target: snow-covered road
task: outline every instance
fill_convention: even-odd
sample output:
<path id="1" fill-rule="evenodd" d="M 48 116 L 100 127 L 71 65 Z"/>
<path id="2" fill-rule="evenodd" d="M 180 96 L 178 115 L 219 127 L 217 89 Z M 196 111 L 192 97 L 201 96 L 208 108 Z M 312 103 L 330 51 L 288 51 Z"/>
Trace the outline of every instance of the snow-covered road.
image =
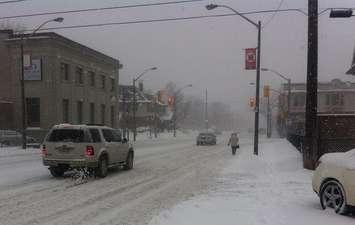
<path id="1" fill-rule="evenodd" d="M 112 171 L 105 179 L 91 179 L 86 183 L 78 185 L 70 178 L 55 179 L 50 176 L 47 169 L 42 166 L 38 150 L 29 150 L 25 153 L 21 150 L 14 150 L 0 151 L 0 224 L 9 225 L 30 224 L 57 225 L 74 224 L 148 224 L 151 218 L 162 210 L 167 209 L 184 200 L 204 190 L 214 177 L 230 158 L 231 154 L 227 149 L 224 142 L 216 146 L 196 147 L 194 136 L 172 140 L 148 141 L 138 142 L 136 146 L 136 157 L 135 168 L 130 171 Z"/>

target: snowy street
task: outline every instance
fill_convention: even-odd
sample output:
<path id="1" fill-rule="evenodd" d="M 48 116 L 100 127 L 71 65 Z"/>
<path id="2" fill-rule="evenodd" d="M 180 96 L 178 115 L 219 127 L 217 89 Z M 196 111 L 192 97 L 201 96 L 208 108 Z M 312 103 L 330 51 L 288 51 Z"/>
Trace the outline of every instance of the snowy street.
<path id="1" fill-rule="evenodd" d="M 319 201 L 311 186 L 311 172 L 302 168 L 301 155 L 289 143 L 282 139 L 261 139 L 260 153 L 258 157 L 252 155 L 252 142 L 250 138 L 241 138 L 241 149 L 234 158 L 226 144 L 226 137 L 220 137 L 217 146 L 196 146 L 194 135 L 190 136 L 181 136 L 176 139 L 140 140 L 136 143 L 136 157 L 135 168 L 130 171 L 114 170 L 105 179 L 89 179 L 87 183 L 77 184 L 69 177 L 59 179 L 53 178 L 42 164 L 38 149 L 24 151 L 19 149 L 3 148 L 0 151 L 1 158 L 0 163 L 0 224 L 12 225 L 37 224 L 49 225 L 54 224 L 98 224 L 137 225 L 141 224 L 160 225 L 172 224 L 177 225 L 213 224 L 230 225 L 257 225 L 261 224 L 280 225 L 332 224 L 349 225 L 354 223 L 354 217 L 336 215 L 333 211 L 324 211 L 320 209 Z"/>
<path id="2" fill-rule="evenodd" d="M 38 150 L 29 150 L 1 149 L 0 174 L 0 218 L 1 224 L 11 225 L 16 224 L 130 224 L 146 224 L 163 209 L 167 209 L 179 202 L 189 198 L 206 189 L 212 179 L 229 159 L 231 155 L 230 151 L 226 151 L 225 140 L 216 146 L 195 147 L 195 136 L 187 137 L 179 137 L 175 140 L 148 140 L 137 142 L 135 168 L 131 171 L 112 171 L 105 179 L 91 179 L 86 183 L 78 185 L 69 177 L 60 179 L 52 178 L 48 171 L 42 164 Z"/>

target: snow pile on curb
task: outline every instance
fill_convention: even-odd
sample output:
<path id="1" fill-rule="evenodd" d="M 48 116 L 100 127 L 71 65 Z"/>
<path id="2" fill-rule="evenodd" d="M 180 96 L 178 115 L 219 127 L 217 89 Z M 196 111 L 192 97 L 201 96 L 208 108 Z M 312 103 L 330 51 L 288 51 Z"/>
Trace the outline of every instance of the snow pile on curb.
<path id="1" fill-rule="evenodd" d="M 42 151 L 38 148 L 32 148 L 22 149 L 22 148 L 18 146 L 16 147 L 0 147 L 0 157 L 9 156 L 16 156 L 32 154 L 40 154 L 41 152 Z"/>
<path id="2" fill-rule="evenodd" d="M 241 150 L 229 163 L 211 187 L 209 193 L 186 201 L 170 210 L 164 211 L 151 221 L 150 225 L 195 225 L 199 224 L 208 225 L 265 225 L 308 225 L 312 224 L 327 225 L 347 225 L 354 224 L 355 219 L 344 216 L 337 215 L 332 211 L 321 211 L 318 198 L 312 189 L 311 182 L 312 172 L 302 169 L 302 157 L 286 140 L 275 139 L 273 140 L 266 140 L 259 146 L 260 156 L 252 156 L 252 145 L 241 146 Z"/>

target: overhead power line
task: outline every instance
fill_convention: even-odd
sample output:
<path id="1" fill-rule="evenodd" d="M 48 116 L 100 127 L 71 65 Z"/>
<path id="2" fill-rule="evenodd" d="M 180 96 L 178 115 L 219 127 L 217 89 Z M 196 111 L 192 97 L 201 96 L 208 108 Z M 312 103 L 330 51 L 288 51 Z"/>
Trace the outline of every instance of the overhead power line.
<path id="1" fill-rule="evenodd" d="M 267 27 L 272 21 L 275 17 L 278 12 L 274 12 L 271 16 L 268 21 L 264 23 L 262 28 L 265 29 L 265 27 Z M 279 4 L 278 5 L 277 10 L 280 10 L 284 2 L 284 0 L 280 0 Z"/>
<path id="2" fill-rule="evenodd" d="M 204 1 L 206 0 L 181 0 L 179 1 L 175 1 L 163 2 L 155 3 L 137 4 L 133 5 L 117 6 L 108 7 L 94 8 L 81 9 L 73 10 L 61 11 L 49 12 L 45 12 L 29 14 L 25 14 L 12 16 L 8 16 L 0 17 L 0 20 L 8 19 L 23 18 L 52 15 L 63 14 L 69 14 L 86 12 L 103 11 L 107 10 L 124 9 L 129 8 L 146 7 L 157 6 L 170 5 L 177 4 L 190 3 Z M 23 1 L 25 0 L 20 0 Z"/>
<path id="3" fill-rule="evenodd" d="M 164 18 L 160 19 L 140 20 L 130 21 L 118 22 L 100 23 L 94 24 L 78 25 L 64 26 L 52 27 L 40 29 L 42 31 L 49 31 L 53 30 L 70 29 L 84 28 L 97 27 L 107 26 L 124 25 L 134 24 L 153 23 L 157 22 L 176 21 L 191 20 L 209 18 L 226 17 L 230 16 L 234 16 L 238 15 L 234 13 L 229 13 L 227 14 L 216 14 L 212 15 L 196 16 L 186 17 Z M 298 9 L 286 9 L 278 10 L 272 9 L 274 10 L 269 10 L 253 11 L 241 13 L 241 14 L 245 15 L 260 14 L 264 13 L 285 12 L 299 12 L 306 15 L 302 10 Z M 23 32 L 30 32 L 33 30 L 26 30 Z"/>
<path id="4" fill-rule="evenodd" d="M 0 4 L 13 3 L 22 2 L 23 1 L 27 1 L 25 0 L 11 0 L 7 1 L 0 1 Z"/>

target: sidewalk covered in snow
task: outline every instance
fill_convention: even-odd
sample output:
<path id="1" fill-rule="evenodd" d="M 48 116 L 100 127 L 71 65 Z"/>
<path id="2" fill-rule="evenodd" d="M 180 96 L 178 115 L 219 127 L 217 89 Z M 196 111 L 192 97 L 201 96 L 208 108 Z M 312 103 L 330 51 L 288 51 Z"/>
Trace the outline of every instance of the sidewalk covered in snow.
<path id="1" fill-rule="evenodd" d="M 302 168 L 302 157 L 299 152 L 284 139 L 265 140 L 261 143 L 259 156 L 252 155 L 252 144 L 241 146 L 240 152 L 234 157 L 230 161 L 218 178 L 205 194 L 195 197 L 161 213 L 151 221 L 150 225 L 195 225 L 199 224 L 208 225 L 266 225 L 334 225 L 351 225 L 355 223 L 355 217 L 337 215 L 332 210 L 322 211 L 318 199 L 312 188 L 311 182 L 312 172 Z"/>

